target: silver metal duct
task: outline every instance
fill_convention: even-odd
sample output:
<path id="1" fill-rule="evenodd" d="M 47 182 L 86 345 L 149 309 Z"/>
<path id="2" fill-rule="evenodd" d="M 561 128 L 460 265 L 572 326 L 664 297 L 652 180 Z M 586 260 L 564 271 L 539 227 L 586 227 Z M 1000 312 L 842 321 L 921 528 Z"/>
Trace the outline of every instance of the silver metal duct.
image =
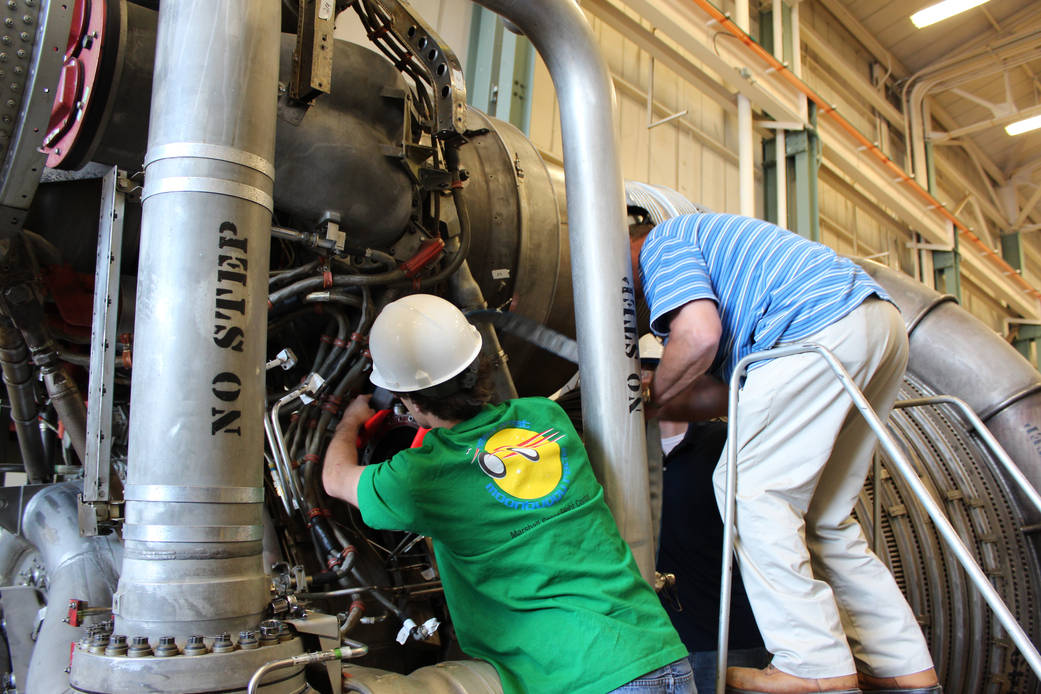
<path id="1" fill-rule="evenodd" d="M 911 349 L 907 370 L 939 393 L 956 395 L 966 401 L 989 428 L 1036 489 L 1041 488 L 1041 374 L 1010 345 L 986 325 L 958 306 L 954 298 L 931 290 L 907 276 L 874 263 L 862 262 L 862 266 L 885 287 L 899 307 L 907 325 Z M 1036 524 L 1041 521 L 1033 507 L 1017 494 L 1025 523 Z"/>
<path id="2" fill-rule="evenodd" d="M 628 542 L 646 579 L 653 580 L 654 564 L 640 377 L 637 360 L 636 302 L 628 251 L 621 176 L 614 136 L 612 83 L 583 11 L 571 0 L 477 0 L 482 5 L 511 21 L 528 36 L 548 67 L 560 102 L 576 323 L 579 350 L 585 441 L 591 460 L 605 489 L 606 498 L 624 539 Z"/>
<path id="3" fill-rule="evenodd" d="M 262 566 L 263 422 L 267 271 L 270 245 L 280 12 L 279 0 L 164 0 L 160 10 L 146 167 L 138 287 L 124 537 L 126 553 L 114 606 L 117 633 L 147 636 L 209 634 L 255 627 L 268 601 L 270 588 Z"/>
<path id="4" fill-rule="evenodd" d="M 888 564 L 922 625 L 946 693 L 975 694 L 994 686 L 1034 694 L 1040 690 L 1037 680 L 981 596 L 938 537 L 933 525 L 902 480 L 887 473 L 887 456 L 882 457 L 877 481 L 869 478 L 856 512 L 881 559 Z M 894 410 L 889 427 L 914 462 L 923 482 L 942 503 L 950 520 L 1018 621 L 1035 642 L 1041 632 L 1039 616 L 1038 512 L 959 412 L 947 406 Z M 953 297 L 941 295 L 907 276 L 869 261 L 860 264 L 885 287 L 901 310 L 909 334 L 910 357 L 901 400 L 948 393 L 968 402 L 1036 489 L 1041 487 L 1041 460 L 1038 444 L 1041 421 L 1041 375 L 994 331 L 957 305 Z"/>
<path id="5" fill-rule="evenodd" d="M 68 686 L 69 644 L 83 636 L 84 630 L 69 625 L 66 621 L 66 606 L 71 599 L 86 601 L 91 606 L 103 607 L 110 603 L 115 582 L 121 546 L 114 535 L 102 537 L 81 537 L 78 529 L 77 498 L 83 487 L 74 483 L 63 483 L 46 488 L 33 497 L 23 512 L 23 526 L 26 539 L 36 547 L 42 557 L 48 578 L 47 609 L 33 651 L 26 683 L 19 683 L 19 690 L 27 692 L 64 692 Z"/>

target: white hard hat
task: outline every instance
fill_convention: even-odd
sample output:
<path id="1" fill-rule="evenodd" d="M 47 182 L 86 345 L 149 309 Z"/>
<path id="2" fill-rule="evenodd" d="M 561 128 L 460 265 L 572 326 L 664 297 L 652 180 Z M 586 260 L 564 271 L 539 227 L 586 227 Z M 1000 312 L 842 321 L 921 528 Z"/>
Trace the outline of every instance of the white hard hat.
<path id="1" fill-rule="evenodd" d="M 369 348 L 373 361 L 370 379 L 375 385 L 395 392 L 413 392 L 440 384 L 459 374 L 472 364 L 480 351 L 482 343 L 481 335 L 456 306 L 437 296 L 426 294 L 414 294 L 390 303 L 380 313 L 374 322 L 369 335 Z"/>

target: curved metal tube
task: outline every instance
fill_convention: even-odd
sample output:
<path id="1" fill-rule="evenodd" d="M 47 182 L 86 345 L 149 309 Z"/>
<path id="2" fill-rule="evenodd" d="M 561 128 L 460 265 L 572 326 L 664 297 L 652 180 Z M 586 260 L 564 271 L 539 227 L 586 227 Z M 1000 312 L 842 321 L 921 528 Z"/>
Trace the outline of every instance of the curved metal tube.
<path id="1" fill-rule="evenodd" d="M 1034 489 L 1041 489 L 1041 463 L 1033 437 L 1037 421 L 1041 421 L 1041 374 L 1011 346 L 986 325 L 946 297 L 903 274 L 872 261 L 857 261 L 865 270 L 884 287 L 900 309 L 909 333 L 910 353 L 907 371 L 925 383 L 935 392 L 960 397 L 980 417 Z M 1013 487 L 1018 512 L 1026 524 L 1041 522 L 1041 515 L 1019 490 Z M 1002 470 L 996 468 L 995 473 L 1008 477 Z"/>
<path id="2" fill-rule="evenodd" d="M 105 606 L 111 602 L 122 548 L 115 535 L 88 537 L 79 536 L 77 497 L 83 487 L 76 483 L 61 483 L 37 493 L 27 505 L 23 514 L 23 526 L 26 537 L 39 551 L 49 578 L 48 605 L 31 659 L 26 683 L 18 685 L 28 692 L 65 692 L 68 687 L 68 676 L 65 670 L 69 660 L 69 643 L 81 638 L 85 630 L 65 623 L 65 607 L 71 599 L 86 601 L 91 606 Z"/>
<path id="3" fill-rule="evenodd" d="M 968 55 L 957 56 L 930 67 L 910 77 L 904 85 L 902 99 L 905 106 L 905 133 L 907 133 L 907 155 L 917 175 L 922 176 L 921 168 L 925 165 L 925 143 L 927 139 L 924 107 L 924 99 L 940 82 L 945 81 L 947 87 L 997 72 L 1028 61 L 1036 54 L 1038 43 L 1041 39 L 1041 31 L 1032 29 L 1006 39 L 996 46 L 984 46 Z"/>
<path id="4" fill-rule="evenodd" d="M 247 694 L 256 694 L 261 681 L 266 674 L 275 670 L 298 666 L 305 666 L 309 664 L 360 657 L 368 653 L 368 647 L 364 644 L 347 639 L 343 639 L 348 648 L 338 648 L 325 651 L 304 654 L 267 663 L 257 670 L 248 683 Z"/>
<path id="5" fill-rule="evenodd" d="M 606 501 L 646 580 L 653 580 L 654 565 L 644 427 L 636 351 L 635 295 L 625 231 L 623 190 L 612 119 L 614 100 L 612 82 L 591 30 L 578 3 L 562 0 L 477 0 L 479 4 L 505 17 L 527 35 L 545 62 L 553 80 L 560 104 L 576 325 L 582 369 L 581 383 L 585 440 L 589 456 L 604 487 Z"/>

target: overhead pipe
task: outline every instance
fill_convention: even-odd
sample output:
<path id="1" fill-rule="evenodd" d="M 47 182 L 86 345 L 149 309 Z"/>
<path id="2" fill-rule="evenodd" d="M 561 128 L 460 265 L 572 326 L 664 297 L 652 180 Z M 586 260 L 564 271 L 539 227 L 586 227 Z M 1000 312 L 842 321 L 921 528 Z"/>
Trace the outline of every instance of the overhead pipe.
<path id="1" fill-rule="evenodd" d="M 603 485 L 608 505 L 646 580 L 654 579 L 654 563 L 644 429 L 636 349 L 637 337 L 634 288 L 627 242 L 621 172 L 615 143 L 613 85 L 591 29 L 577 3 L 567 0 L 478 0 L 479 4 L 507 18 L 530 39 L 550 70 L 560 105 L 576 326 L 579 348 L 585 441 L 591 461 Z"/>
<path id="2" fill-rule="evenodd" d="M 160 8 L 145 172 L 137 299 L 124 536 L 126 551 L 114 607 L 117 633 L 147 636 L 209 634 L 255 628 L 270 598 L 262 557 L 266 323 L 278 75 L 280 12 L 279 0 L 164 0 Z"/>
<path id="3" fill-rule="evenodd" d="M 755 216 L 755 193 L 753 135 L 753 119 L 751 103 L 748 97 L 743 94 L 737 94 L 739 181 L 739 200 L 740 214 L 750 217 Z M 736 0 L 735 9 L 736 21 L 741 30 L 747 33 L 750 27 L 748 0 Z"/>
<path id="4" fill-rule="evenodd" d="M 913 170 L 921 176 L 925 170 L 925 145 L 928 120 L 924 113 L 924 101 L 927 94 L 943 82 L 948 88 L 965 81 L 982 77 L 1028 62 L 1036 57 L 1038 48 L 1041 44 L 1041 29 L 1034 29 L 1014 36 L 994 46 L 987 46 L 969 54 L 948 59 L 912 75 L 905 83 L 902 91 L 907 139 L 907 156 Z"/>
<path id="5" fill-rule="evenodd" d="M 966 244 L 971 247 L 1000 273 L 1006 276 L 1024 293 L 1041 300 L 1041 292 L 1031 285 L 996 252 L 985 243 L 913 178 L 883 152 L 878 145 L 866 137 L 838 112 L 836 108 L 803 82 L 795 73 L 758 44 L 735 24 L 729 17 L 718 10 L 707 0 L 690 0 L 771 67 L 774 71 L 818 106 L 818 113 L 832 120 L 843 130 L 857 141 L 861 150 L 876 158 L 893 176 L 896 185 L 906 185 L 922 199 L 927 213 L 940 216 L 953 225 Z"/>

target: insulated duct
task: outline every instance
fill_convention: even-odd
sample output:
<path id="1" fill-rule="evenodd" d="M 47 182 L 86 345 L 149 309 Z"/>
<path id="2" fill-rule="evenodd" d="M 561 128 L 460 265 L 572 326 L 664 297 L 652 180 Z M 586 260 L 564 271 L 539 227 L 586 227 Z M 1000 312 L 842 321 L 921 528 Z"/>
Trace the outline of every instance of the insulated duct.
<path id="1" fill-rule="evenodd" d="M 82 601 L 90 606 L 104 608 L 111 603 L 122 547 L 115 536 L 95 537 L 81 537 L 78 529 L 77 498 L 83 487 L 74 483 L 64 483 L 51 486 L 36 494 L 27 505 L 23 514 L 23 527 L 26 538 L 40 552 L 47 574 L 47 605 L 35 643 L 26 682 L 18 688 L 25 692 L 55 693 L 66 691 L 68 679 L 66 672 L 69 662 L 69 644 L 82 636 L 82 630 L 68 624 L 66 608 L 70 600 Z M 100 615 L 94 620 L 104 621 L 105 615 Z"/>

